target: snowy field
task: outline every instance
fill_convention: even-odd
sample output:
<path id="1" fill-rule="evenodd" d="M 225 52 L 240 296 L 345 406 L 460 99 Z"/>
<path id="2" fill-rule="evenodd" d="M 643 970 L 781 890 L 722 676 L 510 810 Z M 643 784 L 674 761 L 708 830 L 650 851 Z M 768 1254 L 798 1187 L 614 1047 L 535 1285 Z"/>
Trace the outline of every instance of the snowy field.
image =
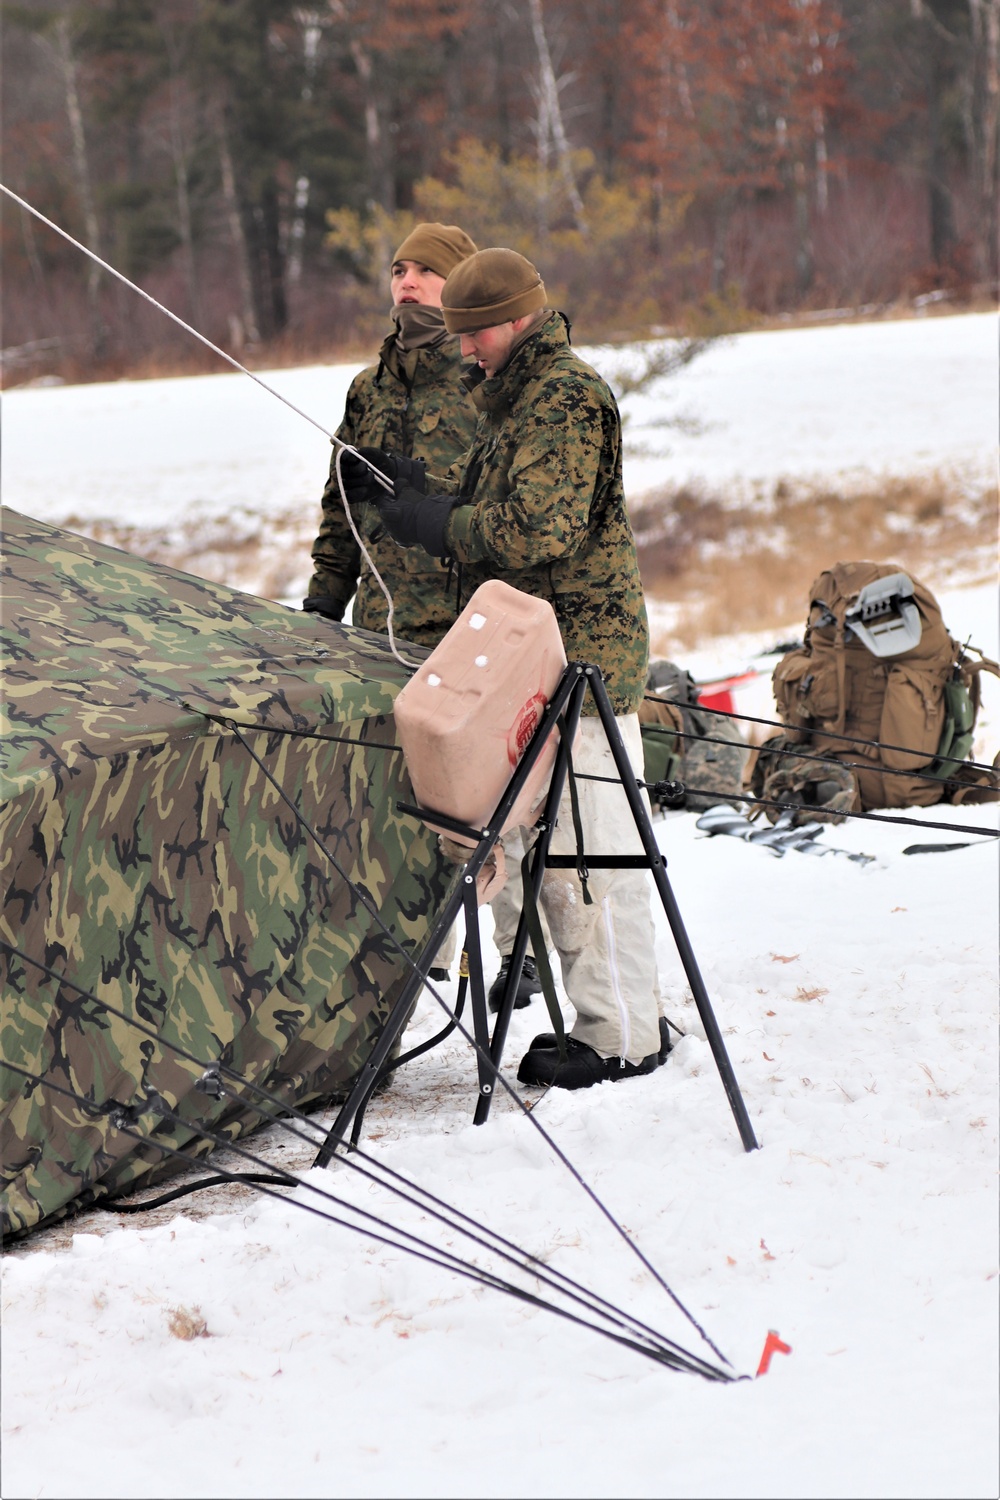
<path id="1" fill-rule="evenodd" d="M 474 1060 L 459 1038 L 411 1064 L 370 1110 L 363 1144 L 375 1156 L 710 1360 L 713 1352 L 555 1157 L 535 1125 L 548 1131 L 738 1374 L 753 1376 L 769 1329 L 790 1346 L 761 1378 L 723 1385 L 664 1370 L 631 1351 L 277 1201 L 221 1191 L 207 1210 L 189 1199 L 145 1222 L 96 1212 L 17 1247 L 4 1258 L 3 1497 L 637 1496 L 772 1497 L 988 1497 L 997 1495 L 997 868 L 994 806 L 908 812 L 922 827 L 854 821 L 823 831 L 824 858 L 702 836 L 688 812 L 657 821 L 658 839 L 762 1150 L 745 1154 L 665 921 L 659 921 L 657 954 L 668 1012 L 687 1034 L 657 1074 L 576 1094 L 547 1093 L 529 1118 L 500 1094 L 485 1128 L 473 1129 Z M 686 471 L 771 482 L 787 472 L 916 471 L 995 462 L 996 320 L 968 317 L 747 336 L 715 351 L 670 388 L 673 406 L 707 407 L 720 427 L 658 461 L 637 460 L 635 489 Z M 327 445 L 242 377 L 11 392 L 3 401 L 5 501 L 43 519 L 193 515 L 199 506 L 314 503 Z M 945 566 L 936 586 L 952 632 L 998 655 L 994 589 L 949 590 Z M 298 403 L 334 424 L 351 370 L 330 368 L 269 376 Z M 434 1225 L 338 1166 L 308 1181 L 433 1238 Z M 687 663 L 701 678 L 748 663 L 767 640 L 706 641 Z M 510 1082 L 528 1040 L 547 1025 L 538 1001 L 514 1017 L 504 1065 Z M 1000 746 L 1000 684 L 989 678 L 977 754 L 990 759 Z M 268 1131 L 268 1156 L 307 1169 L 315 1149 Z M 425 994 L 411 1029 L 415 1040 L 438 1028 L 438 1009 Z M 965 846 L 907 856 L 913 842 Z M 938 396 L 917 404 L 927 371 Z M 875 856 L 862 865 L 833 849 Z"/>
<path id="2" fill-rule="evenodd" d="M 783 477 L 908 475 L 938 469 L 981 476 L 995 465 L 998 392 L 997 319 L 991 315 L 966 315 L 749 334 L 716 344 L 683 373 L 623 402 L 631 456 L 625 468 L 626 491 L 632 498 L 668 481 L 702 480 L 739 489 Z M 202 377 L 55 388 L 16 389 L 2 396 L 4 501 L 15 509 L 57 524 L 70 515 L 84 521 L 119 517 L 140 526 L 193 525 L 219 513 L 239 522 L 289 512 L 316 516 L 329 462 L 329 443 L 323 434 L 238 372 Z M 360 365 L 313 367 L 265 373 L 261 378 L 330 432 L 339 422 L 348 385 Z M 629 361 L 621 350 L 582 351 L 609 374 Z M 700 436 L 656 425 L 679 416 L 701 424 Z M 658 457 L 637 456 L 642 449 L 659 451 Z"/>

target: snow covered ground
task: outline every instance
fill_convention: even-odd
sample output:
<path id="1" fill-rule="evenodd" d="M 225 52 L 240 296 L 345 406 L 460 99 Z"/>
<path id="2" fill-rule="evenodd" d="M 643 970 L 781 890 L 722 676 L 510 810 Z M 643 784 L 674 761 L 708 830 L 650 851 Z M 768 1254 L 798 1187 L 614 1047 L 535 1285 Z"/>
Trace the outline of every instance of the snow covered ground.
<path id="1" fill-rule="evenodd" d="M 674 813 L 656 824 L 671 878 L 762 1149 L 745 1155 L 665 921 L 659 921 L 657 955 L 669 1013 L 688 1034 L 654 1076 L 541 1100 L 536 1115 L 738 1373 L 753 1376 L 769 1328 L 791 1346 L 761 1378 L 724 1386 L 664 1370 L 628 1350 L 276 1201 L 222 1193 L 209 1214 L 186 1199 L 152 1223 L 97 1213 L 20 1246 L 4 1258 L 3 1497 L 609 1496 L 993 1496 L 997 1494 L 997 872 L 995 806 L 916 810 L 919 824 L 957 823 L 966 834 L 858 821 L 825 830 L 823 844 L 876 857 L 869 863 L 768 850 L 698 833 L 694 814 Z M 3 398 L 5 501 L 47 519 L 155 511 L 182 520 L 201 504 L 314 500 L 326 445 L 300 422 L 237 376 L 203 380 L 13 392 Z M 995 320 L 950 319 L 748 337 L 779 360 L 789 399 L 755 404 L 736 340 L 689 373 L 737 361 L 729 398 L 720 367 L 712 413 L 729 412 L 726 432 L 694 440 L 705 472 L 728 454 L 743 479 L 777 479 L 798 454 L 830 469 L 860 463 L 874 471 L 905 461 L 904 418 L 925 444 L 920 466 L 991 463 Z M 471 1127 L 475 1070 L 467 1045 L 457 1039 L 411 1064 L 368 1113 L 366 1149 L 704 1356 L 712 1352 L 506 1096 L 482 1130 Z M 998 655 L 995 591 L 938 588 L 951 629 Z M 308 1181 L 432 1236 L 434 1226 L 338 1166 Z M 349 370 L 284 371 L 273 380 L 333 424 Z M 702 677 L 749 662 L 767 640 L 707 642 L 688 664 Z M 515 1015 L 506 1054 L 507 1076 L 544 1020 L 539 1003 Z M 999 686 L 990 679 L 978 753 L 992 757 L 1000 742 Z M 270 1130 L 268 1155 L 306 1169 L 315 1151 Z M 941 382 L 934 426 L 912 404 L 926 364 Z M 425 995 L 413 1025 L 415 1039 L 436 1030 L 438 1010 Z M 876 387 L 884 394 L 886 420 L 862 423 Z M 835 403 L 851 443 L 829 440 Z M 970 846 L 906 856 L 914 842 Z M 830 355 L 827 390 L 805 379 Z M 835 353 L 852 334 L 857 357 Z M 755 380 L 773 379 L 761 353 Z"/>
<path id="2" fill-rule="evenodd" d="M 632 497 L 666 482 L 693 479 L 740 488 L 783 476 L 912 474 L 938 468 L 979 476 L 995 467 L 998 388 L 997 319 L 981 314 L 748 334 L 717 344 L 681 374 L 623 402 L 630 445 L 665 450 L 659 457 L 632 456 L 625 465 L 626 491 Z M 122 518 L 143 526 L 190 525 L 220 513 L 237 521 L 291 511 L 315 516 L 329 461 L 329 443 L 322 433 L 238 373 L 193 378 L 9 391 L 2 397 L 4 503 L 43 520 Z M 261 378 L 331 432 L 339 422 L 348 385 L 360 366 L 321 366 L 265 373 Z M 583 351 L 609 372 L 628 360 L 621 350 Z M 655 425 L 678 415 L 702 424 L 701 436 Z"/>

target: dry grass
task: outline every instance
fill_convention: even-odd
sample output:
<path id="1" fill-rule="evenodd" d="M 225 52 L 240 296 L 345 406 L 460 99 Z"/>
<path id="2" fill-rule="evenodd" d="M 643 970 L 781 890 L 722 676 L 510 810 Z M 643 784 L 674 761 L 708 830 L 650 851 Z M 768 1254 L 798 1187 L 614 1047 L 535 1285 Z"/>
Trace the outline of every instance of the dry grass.
<path id="1" fill-rule="evenodd" d="M 182 1306 L 170 1310 L 168 1321 L 169 1332 L 174 1337 L 184 1341 L 191 1341 L 197 1338 L 212 1337 L 200 1309 L 196 1306 L 189 1309 Z"/>
<path id="2" fill-rule="evenodd" d="M 981 582 L 993 577 L 998 518 L 996 486 L 941 473 L 882 481 L 877 487 L 847 489 L 785 480 L 738 503 L 705 490 L 678 488 L 649 493 L 631 510 L 644 586 L 649 601 L 670 605 L 669 625 L 656 624 L 653 653 L 671 658 L 719 636 L 744 632 L 802 630 L 810 581 L 838 560 L 861 559 L 897 563 L 936 590 L 951 582 Z M 312 570 L 310 552 L 318 517 L 299 511 L 207 517 L 195 526 L 145 528 L 114 522 L 86 522 L 68 516 L 65 526 L 149 559 L 271 600 L 301 600 Z"/>
<path id="3" fill-rule="evenodd" d="M 898 563 L 934 587 L 954 578 L 971 583 L 992 578 L 997 538 L 997 491 L 985 481 L 972 482 L 942 474 L 885 480 L 876 486 L 850 490 L 781 480 L 771 493 L 734 505 L 706 491 L 681 488 L 648 494 L 632 514 L 646 596 L 676 606 L 675 621 L 653 644 L 658 654 L 700 646 L 706 638 L 743 631 L 800 628 L 806 612 L 808 585 L 817 574 L 838 560 L 859 559 Z"/>

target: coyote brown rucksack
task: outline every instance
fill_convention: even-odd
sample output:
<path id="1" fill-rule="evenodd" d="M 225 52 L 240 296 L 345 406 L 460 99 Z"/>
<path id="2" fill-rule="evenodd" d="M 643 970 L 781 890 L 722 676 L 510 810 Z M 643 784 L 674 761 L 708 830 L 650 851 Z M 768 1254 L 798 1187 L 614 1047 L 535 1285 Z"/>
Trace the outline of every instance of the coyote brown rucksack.
<path id="1" fill-rule="evenodd" d="M 952 802 L 994 800 L 1000 793 L 1000 777 L 961 764 L 970 755 L 980 698 L 979 674 L 983 669 L 1000 676 L 997 664 L 983 659 L 973 662 L 946 629 L 937 601 L 926 586 L 894 564 L 839 562 L 813 583 L 804 645 L 783 656 L 772 677 L 778 713 L 788 728 L 762 745 L 752 782 L 759 796 L 803 802 L 813 816 L 829 802 L 829 812 L 930 805 L 944 799 Z M 852 763 L 853 807 L 844 782 L 845 768 L 774 753 L 798 745 L 811 755 Z M 767 810 L 773 822 L 779 809 Z"/>

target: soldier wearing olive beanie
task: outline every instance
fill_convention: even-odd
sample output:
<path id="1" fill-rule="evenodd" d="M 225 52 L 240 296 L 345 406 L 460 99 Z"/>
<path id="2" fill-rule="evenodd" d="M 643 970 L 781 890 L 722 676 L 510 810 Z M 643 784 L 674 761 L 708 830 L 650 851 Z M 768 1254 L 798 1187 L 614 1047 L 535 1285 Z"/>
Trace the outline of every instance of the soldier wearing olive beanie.
<path id="1" fill-rule="evenodd" d="M 461 563 L 464 598 L 486 578 L 498 578 L 552 603 L 569 660 L 600 667 L 636 777 L 644 775 L 637 707 L 642 699 L 648 664 L 648 627 L 632 532 L 623 494 L 620 416 L 608 384 L 570 348 L 568 324 L 560 313 L 546 310 L 546 287 L 534 265 L 512 249 L 490 248 L 471 256 L 450 273 L 440 295 L 445 324 L 478 367 L 467 378 L 479 416 L 473 447 L 452 470 L 417 475 L 377 449 L 364 452 L 393 482 L 393 496 L 374 487 L 359 463 L 355 480 L 363 501 L 370 493 L 388 530 L 401 545 Z M 566 992 L 577 1013 L 564 1059 L 548 1033 L 537 1038 L 520 1062 L 519 1081 L 572 1089 L 649 1074 L 666 1058 L 665 1021 L 661 1027 L 653 925 L 647 876 L 638 868 L 591 869 L 587 893 L 573 868 L 548 868 L 540 893 Z M 626 855 L 640 850 L 601 724 L 585 707 L 573 764 L 581 775 L 577 802 L 586 847 Z M 567 792 L 558 814 L 550 850 L 571 857 L 575 851 L 574 812 Z"/>
<path id="2" fill-rule="evenodd" d="M 512 321 L 546 307 L 546 294 L 542 278 L 533 264 L 515 251 L 502 248 L 489 248 L 478 252 L 465 260 L 450 273 L 442 292 L 442 308 L 446 328 L 450 333 L 463 334 Z"/>

